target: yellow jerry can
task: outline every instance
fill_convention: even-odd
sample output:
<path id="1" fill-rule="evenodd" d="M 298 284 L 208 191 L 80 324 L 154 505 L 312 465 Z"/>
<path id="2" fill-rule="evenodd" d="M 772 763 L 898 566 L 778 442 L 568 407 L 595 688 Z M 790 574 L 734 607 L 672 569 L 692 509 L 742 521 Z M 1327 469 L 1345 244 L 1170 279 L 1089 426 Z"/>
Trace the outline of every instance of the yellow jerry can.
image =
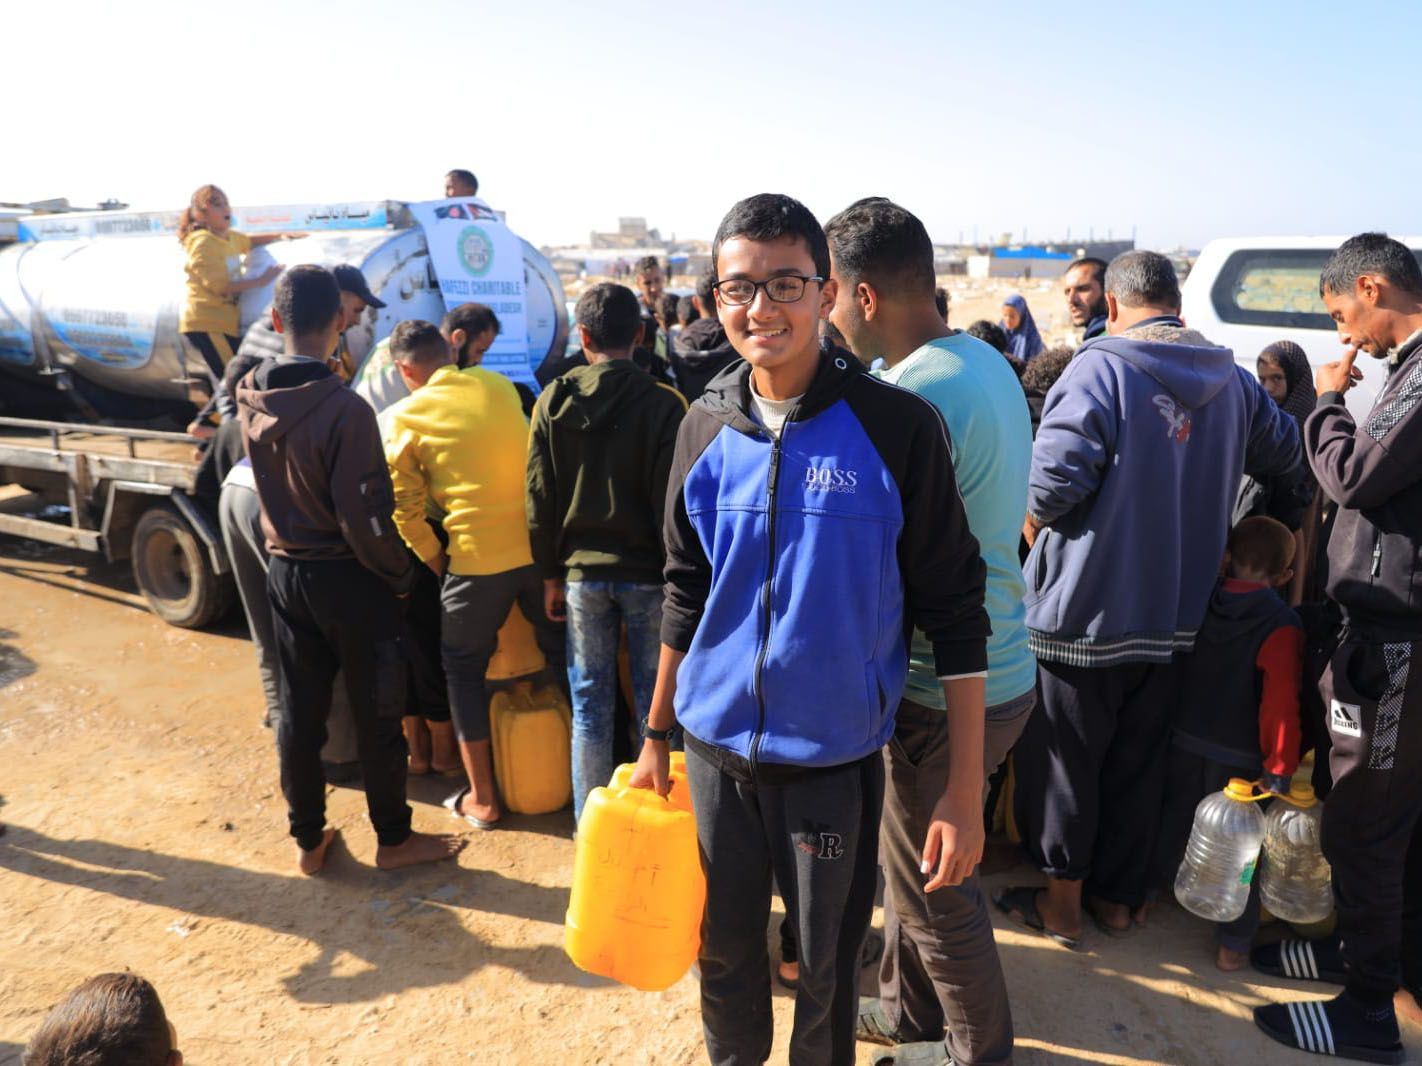
<path id="1" fill-rule="evenodd" d="M 588 795 L 578 829 L 571 895 L 565 923 L 565 951 L 580 969 L 647 991 L 665 990 L 681 978 L 696 960 L 706 892 L 693 815 L 648 790 L 596 788 Z"/>
<path id="2" fill-rule="evenodd" d="M 571 714 L 566 700 L 555 686 L 545 686 L 535 690 L 528 682 L 519 682 L 507 690 L 495 692 L 490 700 L 490 722 L 495 772 L 505 804 L 513 812 L 524 814 L 542 814 L 560 810 L 571 801 Z"/>
<path id="3" fill-rule="evenodd" d="M 533 628 L 516 603 L 498 632 L 498 641 L 495 653 L 491 658 L 485 676 L 489 681 L 504 681 L 528 676 L 545 668 L 546 661 L 535 640 Z"/>
<path id="4" fill-rule="evenodd" d="M 693 812 L 690 790 L 686 772 L 684 751 L 669 752 L 669 780 L 671 787 L 667 799 L 674 806 L 689 813 Z M 625 763 L 616 767 L 608 787 L 612 792 L 629 786 L 635 763 Z"/>

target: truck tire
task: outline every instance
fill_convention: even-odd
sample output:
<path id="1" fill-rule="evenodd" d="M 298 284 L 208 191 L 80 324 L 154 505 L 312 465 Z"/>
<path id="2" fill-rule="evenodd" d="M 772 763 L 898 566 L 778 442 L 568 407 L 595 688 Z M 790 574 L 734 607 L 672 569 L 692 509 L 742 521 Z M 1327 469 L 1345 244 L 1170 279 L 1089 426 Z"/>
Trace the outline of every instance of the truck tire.
<path id="1" fill-rule="evenodd" d="M 153 505 L 141 515 L 134 528 L 131 555 L 134 581 L 156 615 L 174 626 L 193 629 L 201 628 L 224 617 L 235 601 L 235 586 L 231 575 L 220 575 L 214 572 L 203 544 L 179 512 L 168 503 Z"/>

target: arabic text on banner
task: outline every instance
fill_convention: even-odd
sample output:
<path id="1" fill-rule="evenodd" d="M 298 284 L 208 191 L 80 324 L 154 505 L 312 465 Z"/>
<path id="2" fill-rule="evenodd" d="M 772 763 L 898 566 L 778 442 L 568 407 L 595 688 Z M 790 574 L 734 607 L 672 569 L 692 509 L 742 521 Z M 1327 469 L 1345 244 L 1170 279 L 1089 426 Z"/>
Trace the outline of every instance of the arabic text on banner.
<path id="1" fill-rule="evenodd" d="M 409 210 L 424 231 L 432 263 L 446 307 L 450 309 L 469 302 L 485 303 L 498 317 L 502 328 L 481 365 L 537 389 L 530 364 L 526 312 L 525 273 L 522 242 L 485 203 L 475 198 L 412 203 Z"/>

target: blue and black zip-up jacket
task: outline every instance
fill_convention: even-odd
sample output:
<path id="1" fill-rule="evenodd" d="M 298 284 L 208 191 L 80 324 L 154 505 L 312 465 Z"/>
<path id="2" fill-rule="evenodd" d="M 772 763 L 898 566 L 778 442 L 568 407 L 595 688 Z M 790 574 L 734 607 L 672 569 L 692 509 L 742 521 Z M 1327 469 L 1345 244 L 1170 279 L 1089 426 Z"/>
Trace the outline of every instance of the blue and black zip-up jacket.
<path id="1" fill-rule="evenodd" d="M 938 675 L 948 677 L 985 671 L 989 621 L 984 607 L 985 567 L 967 521 L 954 474 L 945 425 L 936 407 L 919 396 L 870 377 L 853 358 L 823 354 L 817 375 L 776 439 L 749 416 L 749 364 L 738 362 L 713 379 L 681 424 L 668 487 L 665 527 L 667 558 L 662 641 L 686 655 L 678 674 L 675 713 L 689 737 L 732 774 L 766 777 L 805 768 L 838 766 L 865 757 L 888 742 L 907 675 L 909 635 L 916 624 L 932 642 Z"/>

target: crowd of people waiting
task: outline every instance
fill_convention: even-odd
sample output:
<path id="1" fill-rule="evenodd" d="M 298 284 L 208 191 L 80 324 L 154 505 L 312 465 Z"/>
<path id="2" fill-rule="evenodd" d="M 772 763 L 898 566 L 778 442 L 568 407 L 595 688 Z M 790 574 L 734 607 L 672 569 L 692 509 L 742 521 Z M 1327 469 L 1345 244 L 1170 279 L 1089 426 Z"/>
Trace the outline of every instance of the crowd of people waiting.
<path id="1" fill-rule="evenodd" d="M 345 386 L 339 354 L 354 302 L 379 306 L 353 268 L 292 267 L 279 277 L 269 323 L 281 353 L 235 355 L 223 368 L 212 441 L 222 520 L 257 643 L 300 871 L 318 874 L 330 843 L 321 756 L 334 690 L 350 708 L 380 868 L 451 857 L 466 839 L 411 830 L 406 773 L 444 772 L 464 779 L 445 805 L 467 826 L 491 830 L 504 818 L 490 758 L 487 670 L 503 619 L 516 603 L 572 699 L 573 817 L 613 769 L 619 641 L 625 639 L 639 751 L 631 784 L 667 793 L 669 749 L 684 744 L 707 890 L 698 971 L 706 1048 L 714 1064 L 765 1062 L 772 1042 L 768 923 L 773 882 L 785 905 L 786 980 L 797 989 L 789 1061 L 806 1066 L 852 1064 L 857 1040 L 884 1045 L 883 1062 L 997 1064 L 1013 1060 L 1010 1000 L 978 876 L 989 784 L 1011 756 L 1015 823 L 1045 884 L 1004 888 L 992 902 L 1016 923 L 1077 950 L 1087 919 L 1112 936 L 1142 926 L 1179 865 L 1194 805 L 1235 776 L 1282 795 L 1310 750 L 1337 907 L 1334 933 L 1255 945 L 1259 907 L 1218 931 L 1217 966 L 1344 986 L 1332 999 L 1256 1008 L 1257 1026 L 1288 1047 L 1372 1062 L 1403 1062 L 1396 1010 L 1422 1010 L 1422 705 L 1409 663 L 1422 629 L 1422 271 L 1406 247 L 1378 233 L 1355 236 L 1336 250 L 1319 283 L 1346 354 L 1313 372 L 1298 346 L 1274 343 L 1258 356 L 1257 378 L 1182 320 L 1174 267 L 1148 250 L 1071 264 L 1062 287 L 1080 347 L 1046 351 L 1024 301 L 1008 299 L 1001 324 L 952 329 L 922 222 L 888 199 L 861 199 L 822 226 L 799 201 L 766 193 L 736 203 L 715 233 L 712 269 L 689 298 L 667 299 L 661 263 L 638 262 L 636 287 L 596 283 L 576 301 L 577 353 L 550 368 L 536 401 L 478 363 L 500 325 L 478 304 L 395 327 L 388 356 L 404 397 L 389 403 Z M 879 997 L 861 1000 L 855 990 L 881 868 L 886 892 Z M 1358 351 L 1388 362 L 1389 379 L 1362 422 L 1345 405 Z M 178 1061 L 155 998 L 148 1017 L 154 1063 Z M 207 193 L 196 224 L 240 250 L 221 225 L 226 199 Z M 234 353 L 239 342 L 215 315 L 207 322 Z"/>

